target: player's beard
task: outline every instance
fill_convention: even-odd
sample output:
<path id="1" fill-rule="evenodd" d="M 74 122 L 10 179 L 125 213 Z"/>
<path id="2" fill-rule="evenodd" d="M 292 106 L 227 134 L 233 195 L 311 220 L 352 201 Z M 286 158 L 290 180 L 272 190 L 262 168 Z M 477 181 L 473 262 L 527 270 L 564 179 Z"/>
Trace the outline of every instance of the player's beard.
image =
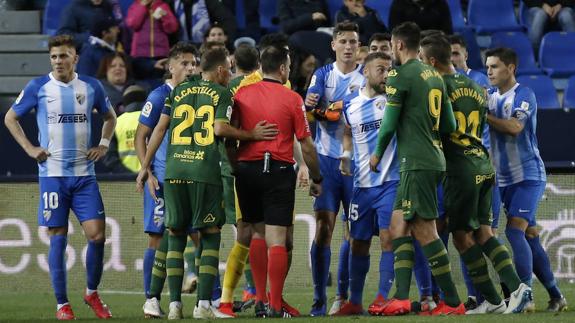
<path id="1" fill-rule="evenodd" d="M 384 94 L 385 92 L 385 87 L 386 83 L 384 82 L 378 82 L 374 84 L 370 84 L 370 85 L 374 91 L 378 94 Z"/>

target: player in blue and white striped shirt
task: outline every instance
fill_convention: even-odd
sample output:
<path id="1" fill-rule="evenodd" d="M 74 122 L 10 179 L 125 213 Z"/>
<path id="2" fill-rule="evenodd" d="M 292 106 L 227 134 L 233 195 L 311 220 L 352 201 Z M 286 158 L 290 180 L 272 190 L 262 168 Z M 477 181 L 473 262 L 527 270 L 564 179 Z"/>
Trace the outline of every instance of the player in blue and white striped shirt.
<path id="1" fill-rule="evenodd" d="M 30 81 L 5 116 L 5 124 L 12 135 L 29 156 L 37 160 L 39 169 L 40 200 L 38 214 L 38 225 L 48 227 L 50 238 L 50 250 L 48 256 L 48 261 L 51 278 L 58 305 L 56 315 L 58 319 L 74 319 L 74 314 L 68 302 L 66 287 L 66 276 L 65 253 L 67 243 L 68 221 L 70 209 L 74 211 L 83 228 L 88 244 L 86 256 L 87 288 L 84 299 L 92 308 L 99 318 L 110 318 L 111 314 L 106 305 L 102 303 L 96 291 L 102 277 L 105 236 L 105 219 L 104 208 L 94 171 L 94 163 L 106 154 L 116 123 L 116 115 L 99 81 L 93 78 L 76 74 L 73 70 L 78 60 L 72 36 L 62 35 L 51 38 L 49 42 L 50 61 L 52 68 L 52 73 Z M 20 125 L 18 120 L 33 109 L 36 109 L 36 117 L 39 130 L 39 146 L 34 146 L 27 138 Z M 93 109 L 104 118 L 100 144 L 94 147 L 91 140 Z"/>
<path id="2" fill-rule="evenodd" d="M 309 315 L 316 316 L 322 316 L 326 314 L 326 303 L 327 299 L 326 290 L 328 279 L 331 254 L 330 245 L 336 217 L 342 202 L 344 210 L 344 222 L 347 218 L 348 208 L 352 193 L 353 183 L 352 179 L 341 174 L 339 170 L 339 158 L 343 152 L 342 145 L 342 138 L 344 130 L 343 120 L 338 117 L 341 112 L 341 101 L 337 104 L 338 108 L 328 107 L 333 103 L 342 100 L 347 95 L 358 90 L 364 82 L 361 65 L 356 65 L 356 53 L 359 45 L 358 26 L 353 23 L 345 22 L 336 25 L 333 35 L 332 48 L 336 53 L 336 62 L 322 67 L 315 72 L 311 79 L 305 102 L 306 108 L 313 111 L 316 118 L 316 125 L 315 142 L 319 159 L 321 174 L 323 178 L 323 194 L 315 199 L 314 206 L 317 226 L 316 235 L 310 251 L 314 289 L 314 304 Z M 329 313 L 336 312 L 346 299 L 349 279 L 348 265 L 349 243 L 348 239 L 345 235 L 340 249 L 337 298 Z M 331 118 L 328 114 L 334 114 L 336 118 Z"/>
<path id="3" fill-rule="evenodd" d="M 560 310 L 566 307 L 566 302 L 557 286 L 548 258 L 539 240 L 539 233 L 536 227 L 536 213 L 539 201 L 545 189 L 546 181 L 545 167 L 539 153 L 536 135 L 537 105 L 534 93 L 531 89 L 516 82 L 515 75 L 517 56 L 513 50 L 505 48 L 498 48 L 486 52 L 489 81 L 496 89 L 490 90 L 488 122 L 491 134 L 491 153 L 497 174 L 497 179 L 508 220 L 505 232 L 512 247 L 515 265 L 520 278 L 525 283 L 530 286 L 533 272 L 546 288 L 551 298 L 549 309 Z"/>
<path id="4" fill-rule="evenodd" d="M 373 53 L 366 56 L 364 71 L 366 78 L 366 85 L 358 91 L 346 97 L 343 103 L 343 114 L 346 125 L 343 141 L 344 152 L 341 161 L 341 170 L 344 175 L 351 175 L 350 159 L 353 142 L 354 185 L 349 214 L 351 244 L 350 271 L 350 300 L 335 315 L 353 315 L 363 313 L 362 302 L 363 289 L 370 262 L 369 251 L 372 235 L 379 235 L 382 248 L 380 263 L 380 280 L 377 300 L 369 308 L 370 314 L 380 314 L 381 307 L 388 295 L 394 276 L 394 261 L 389 228 L 393 206 L 399 180 L 399 164 L 396 157 L 395 138 L 387 148 L 379 164 L 377 173 L 370 170 L 370 157 L 376 150 L 378 134 L 386 103 L 385 88 L 387 73 L 391 67 L 391 57 L 383 53 Z"/>

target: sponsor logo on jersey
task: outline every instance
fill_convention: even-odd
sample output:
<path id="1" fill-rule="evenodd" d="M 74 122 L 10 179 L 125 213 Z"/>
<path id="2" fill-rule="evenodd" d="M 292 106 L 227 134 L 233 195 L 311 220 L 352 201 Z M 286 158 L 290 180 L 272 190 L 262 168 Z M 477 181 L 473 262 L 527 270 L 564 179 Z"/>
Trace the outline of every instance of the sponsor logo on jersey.
<path id="1" fill-rule="evenodd" d="M 86 98 L 86 95 L 83 93 L 78 93 L 74 96 L 76 97 L 76 101 L 81 105 L 85 102 Z"/>
<path id="2" fill-rule="evenodd" d="M 87 123 L 88 121 L 87 115 L 82 113 L 80 114 L 58 114 L 54 112 L 52 112 L 48 114 L 48 124 L 63 123 Z"/>
<path id="3" fill-rule="evenodd" d="M 386 88 L 386 94 L 389 95 L 394 95 L 397 91 L 397 89 L 391 86 L 387 85 Z"/>
<path id="4" fill-rule="evenodd" d="M 152 110 L 152 103 L 148 101 L 149 102 L 146 102 L 142 109 L 142 115 L 146 117 L 149 117 Z"/>
<path id="5" fill-rule="evenodd" d="M 375 130 L 377 131 L 379 129 L 381 124 L 381 120 L 374 120 L 376 121 L 372 121 L 365 123 L 359 124 L 353 127 L 352 131 L 354 134 L 363 133 Z"/>
<path id="6" fill-rule="evenodd" d="M 394 69 L 393 69 L 388 73 L 388 77 L 394 77 L 398 75 L 397 71 Z"/>
<path id="7" fill-rule="evenodd" d="M 204 223 L 211 223 L 215 222 L 215 218 L 210 212 L 203 220 Z"/>

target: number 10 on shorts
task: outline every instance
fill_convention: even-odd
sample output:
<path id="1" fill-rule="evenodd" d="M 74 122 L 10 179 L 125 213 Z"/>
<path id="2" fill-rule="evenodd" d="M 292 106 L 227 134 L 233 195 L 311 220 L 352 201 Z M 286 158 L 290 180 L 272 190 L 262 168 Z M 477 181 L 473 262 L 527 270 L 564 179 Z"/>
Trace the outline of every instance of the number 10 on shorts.
<path id="1" fill-rule="evenodd" d="M 58 198 L 58 193 L 56 192 L 45 192 L 42 194 L 44 209 L 57 209 L 59 205 Z"/>

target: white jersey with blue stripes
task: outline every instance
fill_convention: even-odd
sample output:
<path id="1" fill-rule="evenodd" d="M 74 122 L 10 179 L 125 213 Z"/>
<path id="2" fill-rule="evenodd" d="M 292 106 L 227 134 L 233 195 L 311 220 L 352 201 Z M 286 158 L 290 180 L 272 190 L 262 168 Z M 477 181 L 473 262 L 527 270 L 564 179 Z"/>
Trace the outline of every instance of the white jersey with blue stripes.
<path id="1" fill-rule="evenodd" d="M 377 144 L 377 139 L 383 116 L 387 98 L 383 95 L 378 95 L 372 98 L 367 97 L 362 89 L 345 97 L 343 104 L 343 114 L 345 122 L 351 129 L 354 153 L 353 154 L 355 166 L 354 181 L 354 187 L 368 188 L 382 185 L 385 181 L 399 180 L 399 165 L 396 155 L 396 140 L 395 136 L 385 151 L 378 167 L 379 173 L 370 171 L 370 156 L 375 152 Z"/>
<path id="2" fill-rule="evenodd" d="M 489 112 L 496 117 L 502 119 L 516 118 L 524 125 L 523 129 L 516 137 L 498 132 L 491 127 L 490 131 L 491 137 L 491 156 L 498 175 L 498 184 L 503 187 L 527 180 L 546 181 L 545 167 L 539 153 L 536 135 L 537 113 L 537 105 L 535 96 L 531 88 L 518 84 L 503 94 L 494 89 L 489 91 Z"/>
<path id="3" fill-rule="evenodd" d="M 363 66 L 359 65 L 352 72 L 345 74 L 339 70 L 335 62 L 317 69 L 311 79 L 307 94 L 314 93 L 319 94 L 319 101 L 318 106 L 329 106 L 331 103 L 343 100 L 345 96 L 357 91 L 364 83 Z M 343 120 L 336 121 L 338 122 L 322 121 L 316 122 L 316 128 L 315 141 L 316 149 L 319 154 L 335 158 L 339 158 L 343 152 L 342 143 L 343 131 L 344 127 Z"/>
<path id="4" fill-rule="evenodd" d="M 50 155 L 45 162 L 39 164 L 39 177 L 84 176 L 95 175 L 94 162 L 87 159 L 87 151 L 92 148 L 91 135 L 91 122 L 94 108 L 99 114 L 106 114 L 112 107 L 99 81 L 93 77 L 75 75 L 71 82 L 65 83 L 56 80 L 51 73 L 29 82 L 12 107 L 16 114 L 21 117 L 35 108 L 39 133 L 38 137 L 40 146 L 48 150 Z"/>

